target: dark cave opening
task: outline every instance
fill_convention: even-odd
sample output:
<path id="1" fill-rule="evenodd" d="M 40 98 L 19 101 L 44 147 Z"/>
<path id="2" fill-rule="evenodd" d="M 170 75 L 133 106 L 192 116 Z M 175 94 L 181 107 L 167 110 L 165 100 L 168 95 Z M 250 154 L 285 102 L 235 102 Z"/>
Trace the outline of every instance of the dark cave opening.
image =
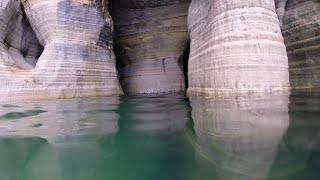
<path id="1" fill-rule="evenodd" d="M 190 52 L 190 40 L 187 44 L 181 59 L 182 62 L 179 63 L 182 65 L 182 68 L 185 80 L 185 90 L 187 90 L 189 86 L 188 75 L 188 64 Z"/>
<path id="2" fill-rule="evenodd" d="M 108 0 L 108 9 L 114 24 L 113 39 L 113 49 L 116 59 L 116 68 L 118 72 L 118 77 L 121 85 L 124 91 L 126 91 L 126 88 L 131 88 L 124 85 L 124 81 L 126 81 L 126 84 L 135 83 L 127 81 L 126 73 L 123 67 L 130 66 L 131 60 L 135 57 L 131 57 L 132 52 L 128 52 L 127 48 L 131 50 L 129 45 L 125 44 L 120 44 L 122 43 L 117 41 L 123 32 L 123 27 L 119 23 L 121 24 L 121 19 L 117 18 L 117 13 L 119 13 L 116 8 L 122 8 L 118 6 L 122 3 L 114 0 Z M 181 78 L 177 84 L 181 85 L 185 84 L 185 86 L 180 88 L 179 92 L 183 92 L 187 90 L 189 85 L 188 80 L 188 63 L 190 51 L 190 41 L 188 37 L 184 37 L 186 38 L 182 41 L 178 41 L 182 44 L 175 44 L 179 46 L 179 48 L 175 53 L 175 60 L 180 68 L 178 73 L 180 73 Z M 163 55 L 163 57 L 156 59 L 156 60 L 163 61 L 162 66 L 165 64 L 163 60 L 165 59 L 166 55 Z M 153 41 L 148 43 L 158 43 Z M 165 42 L 169 42 L 172 40 L 168 39 L 169 40 Z M 170 56 L 170 52 L 168 52 L 168 56 Z M 169 82 L 172 79 L 168 79 Z M 160 84 L 160 79 L 159 82 Z"/>

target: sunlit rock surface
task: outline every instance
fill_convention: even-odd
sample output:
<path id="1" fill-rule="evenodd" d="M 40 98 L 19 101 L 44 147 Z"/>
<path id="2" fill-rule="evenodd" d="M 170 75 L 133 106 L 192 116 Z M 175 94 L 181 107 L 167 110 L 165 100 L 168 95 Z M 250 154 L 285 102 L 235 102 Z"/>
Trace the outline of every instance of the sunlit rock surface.
<path id="1" fill-rule="evenodd" d="M 235 93 L 269 92 L 289 89 L 289 84 L 288 62 L 286 50 L 281 33 L 278 17 L 276 13 L 274 0 L 266 0 L 262 1 L 252 0 L 241 1 L 229 0 L 198 0 L 191 3 L 188 16 L 188 25 L 191 41 L 191 48 L 188 73 L 189 77 L 189 86 L 188 93 L 222 94 Z"/>
<path id="2" fill-rule="evenodd" d="M 23 8 L 18 4 L 13 1 L 8 1 L 11 5 L 8 4 L 12 12 L 14 13 L 11 19 L 6 19 L 5 21 L 9 20 L 8 24 L 9 26 L 7 27 L 8 31 L 6 36 L 3 42 L 6 47 L 8 54 L 8 58 L 10 58 L 12 62 L 11 63 L 19 68 L 24 69 L 31 69 L 35 67 L 37 60 L 41 54 L 43 50 L 43 48 L 38 41 L 35 34 L 28 21 Z"/>
<path id="3" fill-rule="evenodd" d="M 187 14 L 190 0 L 166 0 L 162 1 L 154 0 L 113 0 L 112 15 L 115 26 L 115 52 L 117 56 L 117 61 L 119 69 L 120 82 L 125 93 L 131 94 L 148 93 L 154 93 L 177 92 L 185 91 L 185 83 L 183 71 L 183 62 L 184 53 L 189 43 L 189 37 L 187 27 Z"/>
<path id="4" fill-rule="evenodd" d="M 1 75 L 0 82 L 0 93 L 5 97 L 9 98 L 14 97 L 45 98 L 63 98 L 117 94 L 122 93 L 118 80 L 114 54 L 112 50 L 113 42 L 112 44 L 113 24 L 111 18 L 107 10 L 108 2 L 104 0 L 30 0 L 22 1 L 6 0 L 1 0 L 0 5 L 0 53 L 0 71 Z"/>
<path id="5" fill-rule="evenodd" d="M 290 79 L 291 87 L 296 90 L 304 89 L 308 89 L 314 91 L 319 91 L 320 83 L 320 25 L 319 21 L 320 15 L 320 2 L 317 0 L 288 0 L 286 5 L 286 9 L 284 18 L 283 22 L 282 31 L 285 41 L 287 48 L 289 61 L 290 73 Z"/>
<path id="6" fill-rule="evenodd" d="M 0 89 L 1 99 L 24 98 L 66 98 L 123 94 L 122 89 L 128 94 L 181 92 L 188 88 L 188 94 L 204 94 L 215 95 L 224 94 L 286 91 L 290 89 L 318 91 L 320 86 L 319 79 L 319 42 L 320 27 L 318 22 L 320 9 L 319 0 L 250 0 L 246 1 L 226 0 L 111 0 L 41 0 L 0 0 Z M 120 74 L 119 79 L 116 64 Z"/>
<path id="7" fill-rule="evenodd" d="M 194 121 L 196 154 L 198 155 L 199 161 L 206 160 L 218 170 L 211 172 L 214 178 L 227 180 L 238 179 L 244 180 L 263 179 L 268 179 L 270 170 L 277 155 L 279 145 L 282 140 L 284 134 L 286 134 L 290 122 L 288 113 L 289 95 L 273 95 L 269 96 L 236 96 L 213 98 L 207 97 L 191 96 L 190 98 L 192 109 L 192 117 Z"/>

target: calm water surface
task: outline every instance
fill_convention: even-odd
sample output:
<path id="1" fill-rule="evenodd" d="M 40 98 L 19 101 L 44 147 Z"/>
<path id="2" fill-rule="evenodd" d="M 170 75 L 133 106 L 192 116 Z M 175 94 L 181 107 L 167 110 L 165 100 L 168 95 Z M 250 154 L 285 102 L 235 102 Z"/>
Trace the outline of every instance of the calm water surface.
<path id="1" fill-rule="evenodd" d="M 320 95 L 302 95 L 241 96 L 218 98 L 196 97 L 186 98 L 182 95 L 154 96 L 113 97 L 47 101 L 41 102 L 20 102 L 0 103 L 0 180 L 234 180 L 320 180 Z"/>

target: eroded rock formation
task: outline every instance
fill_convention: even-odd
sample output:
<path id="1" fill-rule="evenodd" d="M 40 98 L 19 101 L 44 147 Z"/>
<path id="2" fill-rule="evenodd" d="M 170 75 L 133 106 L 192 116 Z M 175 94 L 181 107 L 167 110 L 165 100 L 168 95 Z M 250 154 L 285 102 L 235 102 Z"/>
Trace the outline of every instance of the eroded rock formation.
<path id="1" fill-rule="evenodd" d="M 291 88 L 316 90 L 320 88 L 318 61 L 320 54 L 319 40 L 320 28 L 318 20 L 320 16 L 320 4 L 318 0 L 249 0 L 245 1 L 227 0 L 193 0 L 190 5 L 191 0 L 114 0 L 110 2 L 103 0 L 0 0 L 0 93 L 5 97 L 62 98 L 122 94 L 117 75 L 116 62 L 113 50 L 113 37 L 115 41 L 114 49 L 117 56 L 117 65 L 123 90 L 128 94 L 181 92 L 186 89 L 185 79 L 189 79 L 188 94 L 201 93 L 213 95 L 236 93 L 270 93 L 276 91 L 286 91 Z M 112 19 L 109 13 L 109 9 L 112 13 Z"/>
<path id="2" fill-rule="evenodd" d="M 178 92 L 185 91 L 184 77 L 182 63 L 184 52 L 189 42 L 189 38 L 187 28 L 187 13 L 190 0 L 166 0 L 162 1 L 154 0 L 115 0 L 112 9 L 112 14 L 115 24 L 115 51 L 119 68 L 119 73 L 121 84 L 125 93 L 133 94 L 142 93 L 151 93 Z"/>
<path id="3" fill-rule="evenodd" d="M 62 98 L 118 94 L 122 93 L 118 80 L 115 64 L 115 57 L 112 50 L 113 43 L 112 42 L 113 24 L 107 10 L 107 1 L 103 0 L 25 0 L 21 1 L 7 0 L 0 0 L 0 12 L 1 16 L 0 33 L 1 50 L 0 62 L 1 72 L 3 75 L 0 80 L 1 84 L 0 93 L 5 96 L 23 96 L 47 98 Z M 42 53 L 41 44 L 44 48 Z M 36 66 L 31 70 L 26 70 Z"/>
<path id="4" fill-rule="evenodd" d="M 280 90 L 285 90 L 289 88 L 289 83 L 288 64 L 286 50 L 281 33 L 279 22 L 275 9 L 275 4 L 274 0 L 266 0 L 262 1 L 252 0 L 241 1 L 229 0 L 200 0 L 192 2 L 189 9 L 188 20 L 191 43 L 191 50 L 189 62 L 189 93 L 223 94 L 249 92 L 270 92 Z"/>

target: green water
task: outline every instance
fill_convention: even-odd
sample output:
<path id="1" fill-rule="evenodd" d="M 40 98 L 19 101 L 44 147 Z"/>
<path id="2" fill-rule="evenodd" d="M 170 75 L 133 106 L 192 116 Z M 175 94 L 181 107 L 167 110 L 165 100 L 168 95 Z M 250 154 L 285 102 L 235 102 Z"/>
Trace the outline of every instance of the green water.
<path id="1" fill-rule="evenodd" d="M 320 180 L 320 95 L 302 95 L 241 96 L 218 98 L 194 97 L 186 98 L 181 95 L 155 96 L 114 97 L 46 101 L 38 102 L 13 102 L 0 104 L 0 180 L 234 180 Z"/>

